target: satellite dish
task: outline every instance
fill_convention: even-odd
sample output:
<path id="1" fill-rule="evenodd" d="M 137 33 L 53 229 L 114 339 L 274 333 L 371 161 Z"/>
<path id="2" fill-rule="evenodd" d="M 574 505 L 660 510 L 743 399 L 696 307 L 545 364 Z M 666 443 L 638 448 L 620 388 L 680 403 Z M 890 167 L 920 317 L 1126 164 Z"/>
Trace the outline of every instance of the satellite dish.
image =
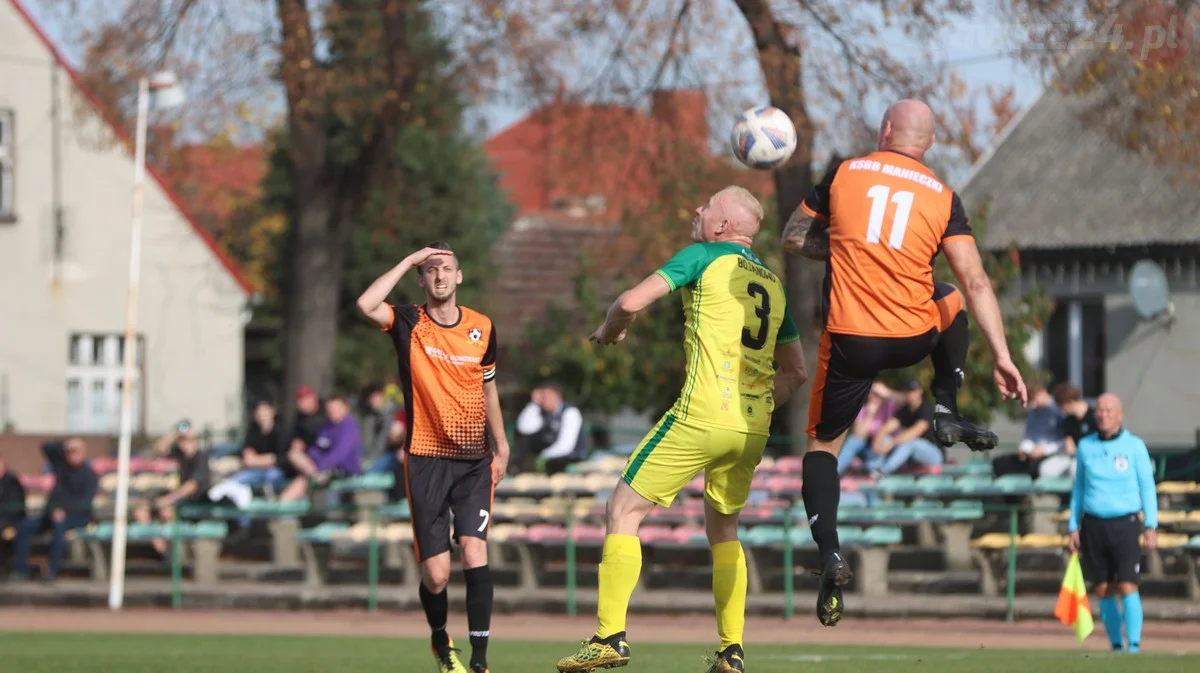
<path id="1" fill-rule="evenodd" d="M 1170 312 L 1173 308 L 1169 299 L 1169 288 L 1167 278 L 1160 266 L 1150 260 L 1143 259 L 1137 262 L 1132 268 L 1129 284 L 1129 290 L 1135 310 L 1140 314 L 1143 319 L 1153 319 L 1166 312 Z"/>

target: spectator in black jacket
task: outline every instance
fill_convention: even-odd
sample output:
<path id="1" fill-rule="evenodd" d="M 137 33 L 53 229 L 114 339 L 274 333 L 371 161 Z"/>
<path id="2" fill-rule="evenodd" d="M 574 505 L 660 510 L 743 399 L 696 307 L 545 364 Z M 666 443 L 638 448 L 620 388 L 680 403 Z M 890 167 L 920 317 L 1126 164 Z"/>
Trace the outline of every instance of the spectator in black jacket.
<path id="1" fill-rule="evenodd" d="M 4 460 L 0 457 L 0 563 L 7 564 L 12 540 L 15 536 L 16 525 L 25 517 L 25 505 L 26 493 L 18 477 L 7 470 Z"/>
<path id="2" fill-rule="evenodd" d="M 46 579 L 51 581 L 56 579 L 64 549 L 66 532 L 86 526 L 91 521 L 93 500 L 98 486 L 98 479 L 87 459 L 86 446 L 81 438 L 71 437 L 63 441 L 46 442 L 42 448 L 55 476 L 55 483 L 41 515 L 27 517 L 18 524 L 14 548 L 13 578 L 21 581 L 28 577 L 28 560 L 33 536 L 50 530 L 52 534 Z"/>

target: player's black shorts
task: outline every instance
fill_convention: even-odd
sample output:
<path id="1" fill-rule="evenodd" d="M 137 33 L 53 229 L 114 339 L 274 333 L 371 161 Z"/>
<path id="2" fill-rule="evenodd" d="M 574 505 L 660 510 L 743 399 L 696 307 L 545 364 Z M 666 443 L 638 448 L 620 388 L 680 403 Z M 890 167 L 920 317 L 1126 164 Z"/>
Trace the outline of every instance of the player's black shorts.
<path id="1" fill-rule="evenodd" d="M 933 351 L 942 334 L 938 326 L 923 334 L 899 338 L 823 333 L 820 346 L 818 369 L 813 381 L 807 432 L 819 440 L 828 441 L 836 439 L 851 427 L 867 398 L 871 387 L 879 373 L 884 370 L 905 368 L 919 363 Z M 938 303 L 942 322 L 948 325 L 962 309 L 962 298 L 955 287 L 945 283 L 935 283 L 934 301 Z"/>
<path id="2" fill-rule="evenodd" d="M 1080 564 L 1085 579 L 1089 584 L 1099 583 L 1123 582 L 1138 583 L 1142 553 L 1140 542 L 1142 526 L 1137 513 L 1111 518 L 1100 518 L 1085 514 L 1080 525 Z"/>
<path id="3" fill-rule="evenodd" d="M 406 454 L 405 465 L 405 481 L 414 535 L 414 546 L 419 562 L 450 550 L 450 514 L 454 514 L 454 540 L 467 536 L 486 540 L 490 522 L 493 496 L 492 467 L 493 456 L 465 460 L 429 457 Z"/>

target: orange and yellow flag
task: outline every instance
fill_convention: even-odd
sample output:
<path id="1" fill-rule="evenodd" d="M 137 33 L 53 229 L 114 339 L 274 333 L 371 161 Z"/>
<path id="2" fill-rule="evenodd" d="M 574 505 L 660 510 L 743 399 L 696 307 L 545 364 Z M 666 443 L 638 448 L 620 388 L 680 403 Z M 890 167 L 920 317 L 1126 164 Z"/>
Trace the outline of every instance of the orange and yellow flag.
<path id="1" fill-rule="evenodd" d="M 1073 627 L 1078 641 L 1082 642 L 1094 630 L 1094 624 L 1088 600 L 1086 587 L 1077 553 L 1072 553 L 1063 580 L 1054 613 L 1055 617 L 1066 625 Z"/>

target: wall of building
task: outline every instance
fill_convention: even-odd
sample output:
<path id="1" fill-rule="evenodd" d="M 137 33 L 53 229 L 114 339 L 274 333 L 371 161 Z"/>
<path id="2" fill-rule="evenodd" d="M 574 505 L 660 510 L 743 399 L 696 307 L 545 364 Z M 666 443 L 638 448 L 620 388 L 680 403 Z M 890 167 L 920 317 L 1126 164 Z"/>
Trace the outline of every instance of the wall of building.
<path id="1" fill-rule="evenodd" d="M 1128 294 L 1111 294 L 1105 298 L 1107 353 L 1106 381 L 1108 389 L 1123 399 L 1128 427 L 1150 442 L 1191 444 L 1200 424 L 1200 294 L 1175 292 L 1171 298 L 1175 308 L 1173 321 L 1162 320 L 1144 321 L 1135 310 Z"/>
<path id="2" fill-rule="evenodd" d="M 6 280 L 0 298 L 0 423 L 10 422 L 17 432 L 54 433 L 68 429 L 68 373 L 81 374 L 69 356 L 72 335 L 122 335 L 125 323 L 131 218 L 132 158 L 79 94 L 65 71 L 58 70 L 58 121 L 52 115 L 54 58 L 10 4 L 0 1 L 0 42 L 11 59 L 0 60 L 0 108 L 15 111 L 16 222 L 0 224 L 0 275 Z M 243 369 L 242 313 L 245 294 L 157 183 L 146 180 L 139 328 L 145 340 L 144 430 L 158 434 L 185 416 L 197 425 L 224 428 L 240 422 Z M 61 182 L 63 217 L 62 255 L 56 255 L 55 203 L 52 188 L 56 174 Z M 61 150 L 53 152 L 55 127 L 61 132 Z M 84 375 L 105 367 L 86 365 Z M 119 362 L 107 366 L 108 373 L 120 369 Z M 110 401 L 116 392 L 112 384 L 106 391 Z"/>

